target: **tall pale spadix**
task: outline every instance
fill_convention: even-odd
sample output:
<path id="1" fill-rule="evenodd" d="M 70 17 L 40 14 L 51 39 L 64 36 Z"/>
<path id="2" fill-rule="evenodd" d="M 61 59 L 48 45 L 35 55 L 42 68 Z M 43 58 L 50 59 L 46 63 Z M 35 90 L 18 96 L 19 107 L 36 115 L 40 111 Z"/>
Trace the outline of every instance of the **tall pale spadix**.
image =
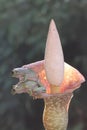
<path id="1" fill-rule="evenodd" d="M 54 20 L 51 20 L 51 22 L 49 28 L 47 39 L 45 53 L 45 63 L 44 68 L 45 66 L 46 75 L 48 82 L 52 85 L 59 86 L 61 83 L 63 79 L 64 75 L 64 60 L 62 48 L 59 36 Z"/>

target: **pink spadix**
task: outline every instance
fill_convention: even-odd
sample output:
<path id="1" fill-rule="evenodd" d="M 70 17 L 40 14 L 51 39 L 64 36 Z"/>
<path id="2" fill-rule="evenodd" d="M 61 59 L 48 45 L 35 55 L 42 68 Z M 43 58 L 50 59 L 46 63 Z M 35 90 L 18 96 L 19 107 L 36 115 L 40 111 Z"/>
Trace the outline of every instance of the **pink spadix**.
<path id="1" fill-rule="evenodd" d="M 64 75 L 64 60 L 62 48 L 58 32 L 56 26 L 53 19 L 52 21 L 51 19 L 51 22 L 49 28 L 47 39 L 45 51 L 45 62 L 44 67 L 45 65 L 46 76 L 49 83 L 54 85 L 59 86 L 61 83 L 63 79 Z"/>

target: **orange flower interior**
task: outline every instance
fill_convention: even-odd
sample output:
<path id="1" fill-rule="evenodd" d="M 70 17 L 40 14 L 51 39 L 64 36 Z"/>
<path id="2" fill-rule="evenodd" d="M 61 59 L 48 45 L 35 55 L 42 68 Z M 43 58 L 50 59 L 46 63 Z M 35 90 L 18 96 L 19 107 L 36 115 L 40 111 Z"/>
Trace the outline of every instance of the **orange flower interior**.
<path id="1" fill-rule="evenodd" d="M 64 71 L 64 78 L 62 82 L 59 86 L 52 85 L 47 81 L 45 72 L 44 68 L 40 73 L 39 71 L 39 77 L 41 81 L 41 82 L 46 88 L 46 93 L 50 94 L 61 93 L 67 92 L 71 92 L 79 87 L 80 87 L 81 83 L 83 83 L 85 80 L 82 74 L 77 70 L 71 66 L 65 63 L 64 66 L 65 66 Z"/>

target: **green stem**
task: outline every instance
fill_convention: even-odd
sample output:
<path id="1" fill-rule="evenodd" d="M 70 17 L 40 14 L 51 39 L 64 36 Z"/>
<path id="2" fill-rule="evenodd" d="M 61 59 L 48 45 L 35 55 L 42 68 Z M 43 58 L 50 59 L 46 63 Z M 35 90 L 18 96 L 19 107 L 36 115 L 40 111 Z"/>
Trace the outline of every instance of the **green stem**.
<path id="1" fill-rule="evenodd" d="M 67 94 L 55 96 L 52 96 L 44 99 L 45 104 L 43 116 L 43 121 L 45 129 L 46 130 L 65 130 L 67 129 L 68 117 L 68 107 L 70 102 L 71 96 L 72 98 L 72 93 L 67 93 Z"/>

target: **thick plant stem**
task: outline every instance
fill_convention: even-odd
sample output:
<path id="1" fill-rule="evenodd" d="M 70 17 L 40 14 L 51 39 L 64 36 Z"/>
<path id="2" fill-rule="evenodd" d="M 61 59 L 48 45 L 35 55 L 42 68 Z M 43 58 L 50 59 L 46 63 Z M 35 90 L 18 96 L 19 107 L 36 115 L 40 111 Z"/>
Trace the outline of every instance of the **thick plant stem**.
<path id="1" fill-rule="evenodd" d="M 68 93 L 68 94 L 61 95 L 48 97 L 44 99 L 45 104 L 43 116 L 43 121 L 45 129 L 46 130 L 65 130 L 67 129 L 68 117 L 68 108 L 72 95 L 72 93 Z"/>

